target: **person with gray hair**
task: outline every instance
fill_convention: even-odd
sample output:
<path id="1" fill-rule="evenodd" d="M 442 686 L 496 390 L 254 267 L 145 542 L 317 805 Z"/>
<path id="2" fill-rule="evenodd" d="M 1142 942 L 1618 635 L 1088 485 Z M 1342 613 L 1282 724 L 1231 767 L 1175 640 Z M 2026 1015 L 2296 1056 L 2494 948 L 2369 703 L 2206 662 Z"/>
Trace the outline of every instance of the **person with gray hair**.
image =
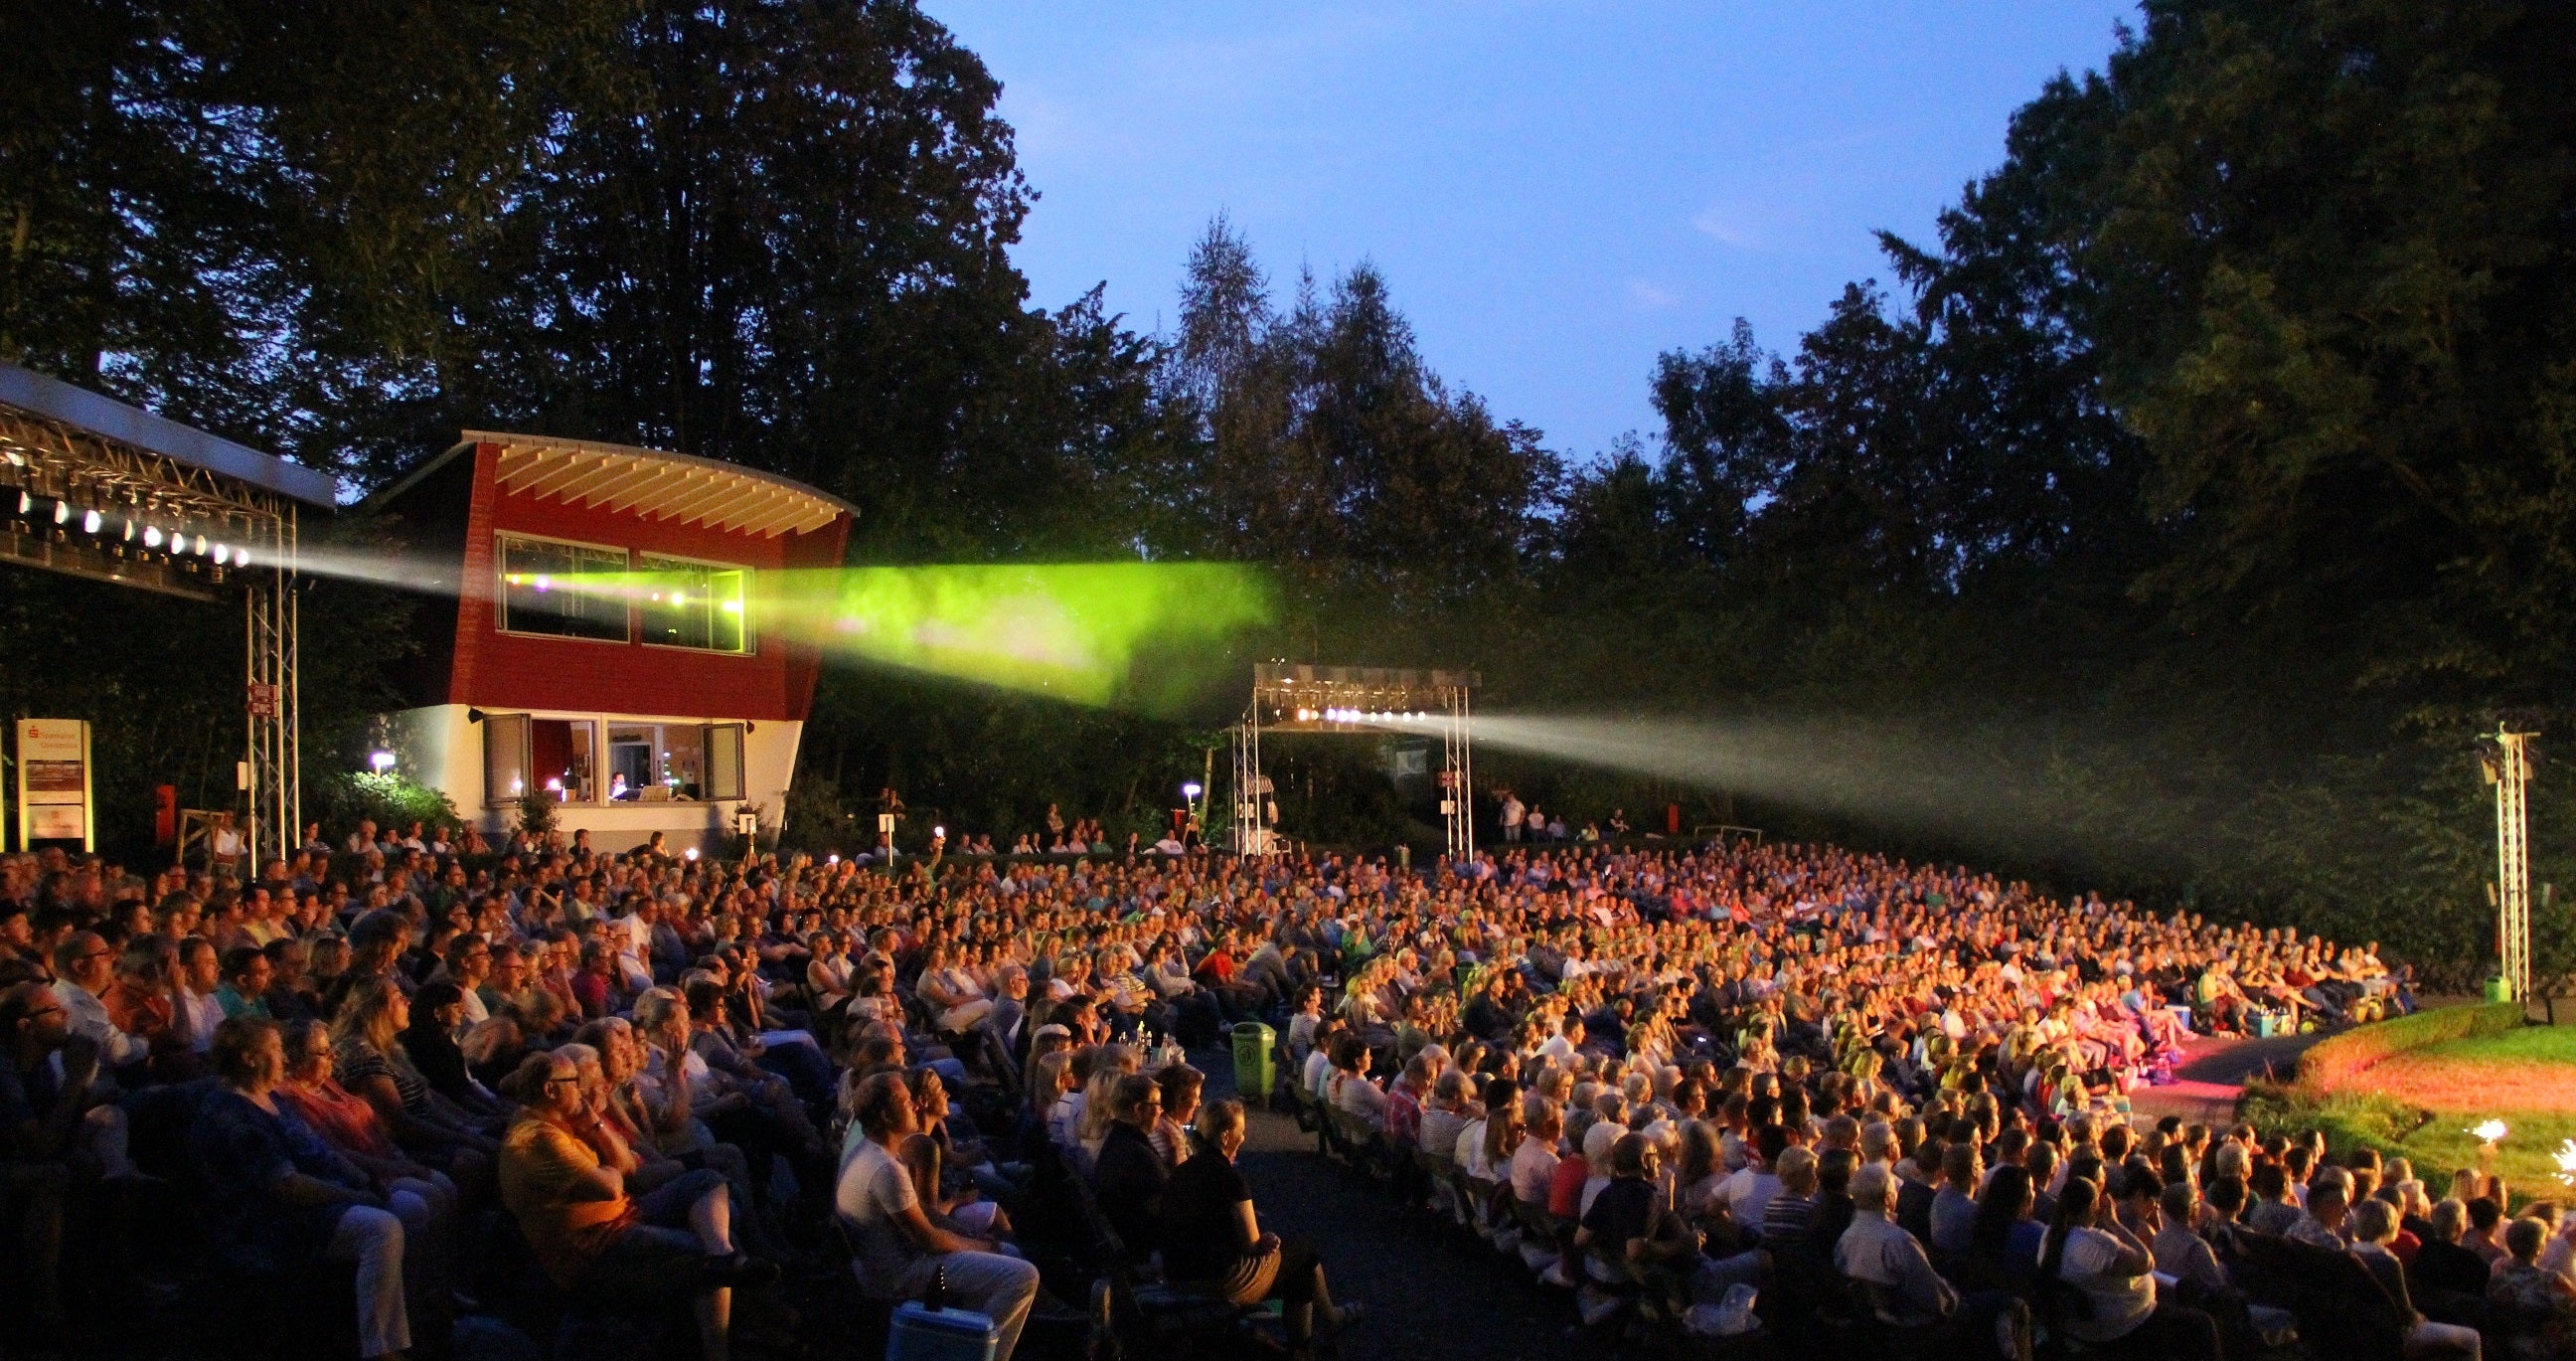
<path id="1" fill-rule="evenodd" d="M 1835 1247 L 1834 1260 L 1838 1272 L 1862 1287 L 1878 1320 L 1891 1327 L 1910 1329 L 1940 1325 L 1957 1313 L 1961 1301 L 1956 1291 L 1933 1268 L 1920 1242 L 1893 1221 L 1897 1179 L 1885 1163 L 1866 1161 L 1853 1173 L 1848 1190 L 1854 1206 L 1852 1221 Z"/>
<path id="2" fill-rule="evenodd" d="M 2412 1303 L 2405 1266 L 2389 1246 L 2397 1237 L 2399 1216 L 2395 1205 L 2373 1197 L 2354 1207 L 2351 1214 L 2352 1253 L 2378 1282 L 2399 1313 L 2404 1329 L 2404 1348 L 2407 1358 L 2438 1356 L 2480 1361 L 2481 1335 L 2474 1329 L 2435 1322 L 2425 1317 Z"/>
<path id="3" fill-rule="evenodd" d="M 2189 1181 L 2176 1181 L 2163 1187 L 2159 1197 L 2160 1224 L 2150 1242 L 2156 1270 L 2183 1282 L 2211 1291 L 2223 1291 L 2231 1285 L 2210 1243 L 2193 1229 L 2199 1196 Z"/>

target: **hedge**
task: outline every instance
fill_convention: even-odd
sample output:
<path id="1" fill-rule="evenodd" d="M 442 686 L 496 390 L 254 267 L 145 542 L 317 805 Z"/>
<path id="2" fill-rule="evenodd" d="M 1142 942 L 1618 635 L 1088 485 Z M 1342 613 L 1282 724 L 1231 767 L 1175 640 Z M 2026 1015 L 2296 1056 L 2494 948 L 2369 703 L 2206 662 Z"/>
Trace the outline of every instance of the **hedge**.
<path id="1" fill-rule="evenodd" d="M 2335 1091 L 2365 1070 L 2397 1054 L 2433 1044 L 2515 1029 L 2524 1023 L 2525 1009 L 2519 1001 L 2443 1008 L 2351 1029 L 2308 1048 L 2298 1063 L 2298 1083 L 2319 1092 Z"/>

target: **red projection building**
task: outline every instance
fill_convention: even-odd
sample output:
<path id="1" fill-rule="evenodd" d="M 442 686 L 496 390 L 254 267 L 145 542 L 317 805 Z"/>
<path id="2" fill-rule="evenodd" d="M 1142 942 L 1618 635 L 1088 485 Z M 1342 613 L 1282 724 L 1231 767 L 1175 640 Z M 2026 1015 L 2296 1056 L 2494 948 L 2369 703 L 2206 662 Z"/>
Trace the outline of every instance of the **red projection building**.
<path id="1" fill-rule="evenodd" d="M 405 569 L 439 598 L 418 613 L 422 654 L 407 709 L 387 717 L 385 754 L 404 775 L 448 794 L 463 815 L 490 832 L 514 826 L 526 791 L 542 787 L 561 800 L 560 827 L 590 830 L 601 849 L 630 848 L 660 831 L 674 850 L 712 843 L 751 810 L 769 832 L 778 827 L 820 661 L 815 644 L 760 616 L 766 574 L 840 566 L 855 509 L 805 485 L 744 468 L 669 452 L 537 436 L 466 431 L 461 442 L 372 499 L 395 523 Z"/>

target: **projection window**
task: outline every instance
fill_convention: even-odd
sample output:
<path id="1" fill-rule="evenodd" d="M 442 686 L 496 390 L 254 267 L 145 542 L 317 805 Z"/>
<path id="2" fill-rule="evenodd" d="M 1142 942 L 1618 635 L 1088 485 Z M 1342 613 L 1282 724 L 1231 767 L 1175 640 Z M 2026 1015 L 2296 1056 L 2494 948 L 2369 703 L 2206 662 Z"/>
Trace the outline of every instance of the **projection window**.
<path id="1" fill-rule="evenodd" d="M 640 558 L 641 571 L 636 606 L 642 626 L 642 641 L 648 644 L 737 654 L 752 651 L 748 616 L 748 569 L 649 556 Z"/>
<path id="2" fill-rule="evenodd" d="M 608 799 L 618 802 L 702 802 L 742 798 L 743 724 L 611 724 L 608 733 Z"/>
<path id="3" fill-rule="evenodd" d="M 622 642 L 630 637 L 623 587 L 627 564 L 625 551 L 541 540 L 505 537 L 498 544 L 502 582 L 499 628 L 508 632 Z"/>

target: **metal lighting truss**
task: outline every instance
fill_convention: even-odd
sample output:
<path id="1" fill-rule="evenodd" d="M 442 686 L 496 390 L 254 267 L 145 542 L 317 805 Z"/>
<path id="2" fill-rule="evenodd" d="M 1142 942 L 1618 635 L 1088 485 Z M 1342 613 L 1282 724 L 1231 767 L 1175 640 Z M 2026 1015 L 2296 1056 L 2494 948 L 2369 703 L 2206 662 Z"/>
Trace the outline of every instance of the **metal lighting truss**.
<path id="1" fill-rule="evenodd" d="M 1357 735 L 1435 728 L 1445 748 L 1439 784 L 1447 854 L 1454 862 L 1474 855 L 1470 693 L 1482 682 L 1476 672 L 1333 667 L 1283 663 L 1256 665 L 1252 695 L 1241 723 L 1233 730 L 1234 774 L 1231 850 L 1244 855 L 1270 854 L 1278 847 L 1273 786 L 1261 770 L 1260 743 L 1263 730 Z"/>
<path id="2" fill-rule="evenodd" d="M 246 661 L 248 802 L 254 821 L 251 845 L 255 870 L 270 861 L 292 856 L 301 833 L 298 650 L 299 597 L 295 585 L 298 563 L 297 512 L 288 502 L 280 514 L 262 525 L 252 568 L 245 573 Z"/>
<path id="3" fill-rule="evenodd" d="M 2498 732 L 2484 744 L 2482 763 L 2484 776 L 2495 785 L 2499 873 L 2496 896 L 2501 981 L 2513 1000 L 2526 1000 L 2530 994 L 2530 878 L 2527 795 L 2533 769 L 2529 745 L 2532 734 L 2513 731 L 2510 725 L 2500 725 Z"/>
<path id="4" fill-rule="evenodd" d="M 328 505 L 333 485 L 327 475 L 283 462 L 80 390 L 0 365 L 0 555 L 1 560 L 215 604 L 228 585 L 243 588 L 245 606 L 246 798 L 253 822 L 248 846 L 257 865 L 292 855 L 300 829 L 300 761 L 296 591 L 298 502 Z"/>

